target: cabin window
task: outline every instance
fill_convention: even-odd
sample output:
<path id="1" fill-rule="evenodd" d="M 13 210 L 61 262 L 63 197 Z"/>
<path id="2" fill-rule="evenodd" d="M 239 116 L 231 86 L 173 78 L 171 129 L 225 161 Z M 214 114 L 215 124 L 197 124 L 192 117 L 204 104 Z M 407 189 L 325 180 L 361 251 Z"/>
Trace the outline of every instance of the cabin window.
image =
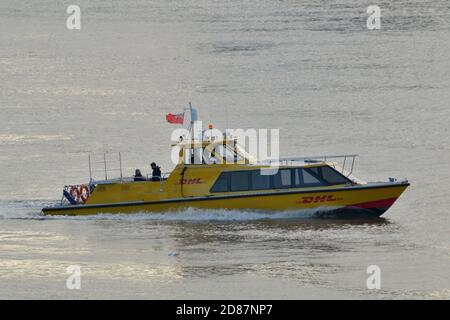
<path id="1" fill-rule="evenodd" d="M 219 177 L 211 189 L 211 192 L 245 191 L 250 190 L 279 189 L 297 187 L 308 187 L 325 186 L 348 183 L 350 180 L 333 168 L 326 166 L 321 167 L 280 169 L 275 175 L 261 175 L 261 170 L 254 170 L 227 172 L 223 172 Z"/>
<path id="2" fill-rule="evenodd" d="M 334 169 L 330 167 L 326 166 L 322 167 L 321 168 L 322 178 L 330 184 L 332 185 L 339 184 L 345 184 L 351 181 L 346 177 Z"/>
<path id="3" fill-rule="evenodd" d="M 321 167 L 305 168 L 295 168 L 294 179 L 295 185 L 298 187 L 308 187 L 329 185 L 344 184 L 350 181 L 343 175 L 337 171 L 330 167 L 326 166 Z"/>
<path id="4" fill-rule="evenodd" d="M 308 171 L 308 173 L 312 173 L 313 176 L 318 177 L 320 176 L 319 167 L 312 167 L 311 168 L 307 168 L 303 169 Z"/>
<path id="5" fill-rule="evenodd" d="M 303 180 L 302 173 L 301 169 L 294 169 L 294 182 L 295 186 L 298 186 L 303 185 Z"/>
<path id="6" fill-rule="evenodd" d="M 270 189 L 270 181 L 271 175 L 261 175 L 261 171 L 259 170 L 252 170 L 251 173 L 252 189 L 255 190 Z"/>
<path id="7" fill-rule="evenodd" d="M 274 188 L 287 188 L 291 187 L 292 183 L 291 174 L 291 169 L 280 169 L 274 176 Z"/>
<path id="8" fill-rule="evenodd" d="M 230 190 L 233 191 L 240 191 L 249 190 L 249 176 L 248 171 L 239 171 L 237 172 L 231 172 L 231 177 Z"/>
<path id="9" fill-rule="evenodd" d="M 318 177 L 318 169 L 316 168 L 296 168 L 294 172 L 295 182 L 295 186 L 298 187 L 310 187 L 326 185 L 325 183 L 321 182 L 321 181 Z"/>
<path id="10" fill-rule="evenodd" d="M 302 170 L 303 182 L 305 185 L 314 184 L 321 184 L 321 182 L 317 177 L 317 168 L 310 168 L 313 170 L 309 171 L 308 171 L 304 169 Z"/>
<path id="11" fill-rule="evenodd" d="M 215 183 L 211 190 L 211 192 L 224 192 L 228 191 L 228 187 L 229 173 L 227 172 L 223 172 L 225 173 L 221 173 L 221 174 Z"/>

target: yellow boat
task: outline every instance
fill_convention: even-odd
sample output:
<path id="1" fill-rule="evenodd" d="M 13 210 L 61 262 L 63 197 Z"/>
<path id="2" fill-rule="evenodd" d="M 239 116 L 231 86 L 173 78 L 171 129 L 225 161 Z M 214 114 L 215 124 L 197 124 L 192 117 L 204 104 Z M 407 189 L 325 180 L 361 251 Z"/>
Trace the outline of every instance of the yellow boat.
<path id="1" fill-rule="evenodd" d="M 42 209 L 43 215 L 87 215 L 105 213 L 122 213 L 178 211 L 187 208 L 214 209 L 230 209 L 278 212 L 314 209 L 338 214 L 355 213 L 379 217 L 391 206 L 409 185 L 408 181 L 398 181 L 392 178 L 386 182 L 376 182 L 366 183 L 355 178 L 352 173 L 356 155 L 345 155 L 278 159 L 276 165 L 279 170 L 273 170 L 274 162 L 253 163 L 247 153 L 237 143 L 236 139 L 225 139 L 221 141 L 181 141 L 174 146 L 179 147 L 179 160 L 173 171 L 160 177 L 150 177 L 145 181 L 135 181 L 131 178 L 122 177 L 121 168 L 119 178 L 108 180 L 105 161 L 105 180 L 92 179 L 85 185 L 66 186 L 63 191 L 63 197 L 60 204 Z M 214 163 L 196 162 L 193 156 L 196 150 L 209 152 L 215 159 Z M 232 163 L 216 150 L 219 145 L 233 156 Z"/>

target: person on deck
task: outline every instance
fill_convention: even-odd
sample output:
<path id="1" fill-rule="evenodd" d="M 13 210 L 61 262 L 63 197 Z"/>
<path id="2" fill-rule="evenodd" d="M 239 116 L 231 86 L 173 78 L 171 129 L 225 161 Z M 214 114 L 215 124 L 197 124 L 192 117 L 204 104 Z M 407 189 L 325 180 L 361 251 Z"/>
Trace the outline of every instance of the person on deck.
<path id="1" fill-rule="evenodd" d="M 137 169 L 135 170 L 134 181 L 146 181 L 146 179 L 142 174 L 140 170 L 141 169 Z"/>
<path id="2" fill-rule="evenodd" d="M 157 164 L 153 162 L 151 163 L 152 173 L 152 181 L 160 181 L 161 179 L 161 172 L 160 167 L 156 165 Z"/>

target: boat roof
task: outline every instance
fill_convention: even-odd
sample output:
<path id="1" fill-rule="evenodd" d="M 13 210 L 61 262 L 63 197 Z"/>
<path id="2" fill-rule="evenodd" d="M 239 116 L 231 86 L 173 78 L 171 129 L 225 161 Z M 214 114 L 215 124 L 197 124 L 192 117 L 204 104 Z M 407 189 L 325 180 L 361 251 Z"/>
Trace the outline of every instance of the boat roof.
<path id="1" fill-rule="evenodd" d="M 293 164 L 297 165 L 301 163 L 305 164 L 325 163 L 330 164 L 334 164 L 338 161 L 330 161 L 333 160 L 341 160 L 345 162 L 348 160 L 353 162 L 354 164 L 355 158 L 359 156 L 356 154 L 344 154 L 340 155 L 324 155 L 316 156 L 294 157 L 270 158 L 260 161 L 263 163 L 272 164 L 276 163 L 280 164 Z"/>

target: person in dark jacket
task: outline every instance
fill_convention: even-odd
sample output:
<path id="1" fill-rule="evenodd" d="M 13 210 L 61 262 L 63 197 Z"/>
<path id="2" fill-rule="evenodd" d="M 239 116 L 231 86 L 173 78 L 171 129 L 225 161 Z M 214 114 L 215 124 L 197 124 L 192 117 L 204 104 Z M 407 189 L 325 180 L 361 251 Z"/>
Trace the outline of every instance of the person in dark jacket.
<path id="1" fill-rule="evenodd" d="M 141 169 L 137 169 L 135 170 L 134 181 L 146 181 L 146 179 L 142 174 L 140 170 Z"/>
<path id="2" fill-rule="evenodd" d="M 152 181 L 160 181 L 161 179 L 161 172 L 160 167 L 156 165 L 157 164 L 153 162 L 151 163 L 152 173 Z"/>

